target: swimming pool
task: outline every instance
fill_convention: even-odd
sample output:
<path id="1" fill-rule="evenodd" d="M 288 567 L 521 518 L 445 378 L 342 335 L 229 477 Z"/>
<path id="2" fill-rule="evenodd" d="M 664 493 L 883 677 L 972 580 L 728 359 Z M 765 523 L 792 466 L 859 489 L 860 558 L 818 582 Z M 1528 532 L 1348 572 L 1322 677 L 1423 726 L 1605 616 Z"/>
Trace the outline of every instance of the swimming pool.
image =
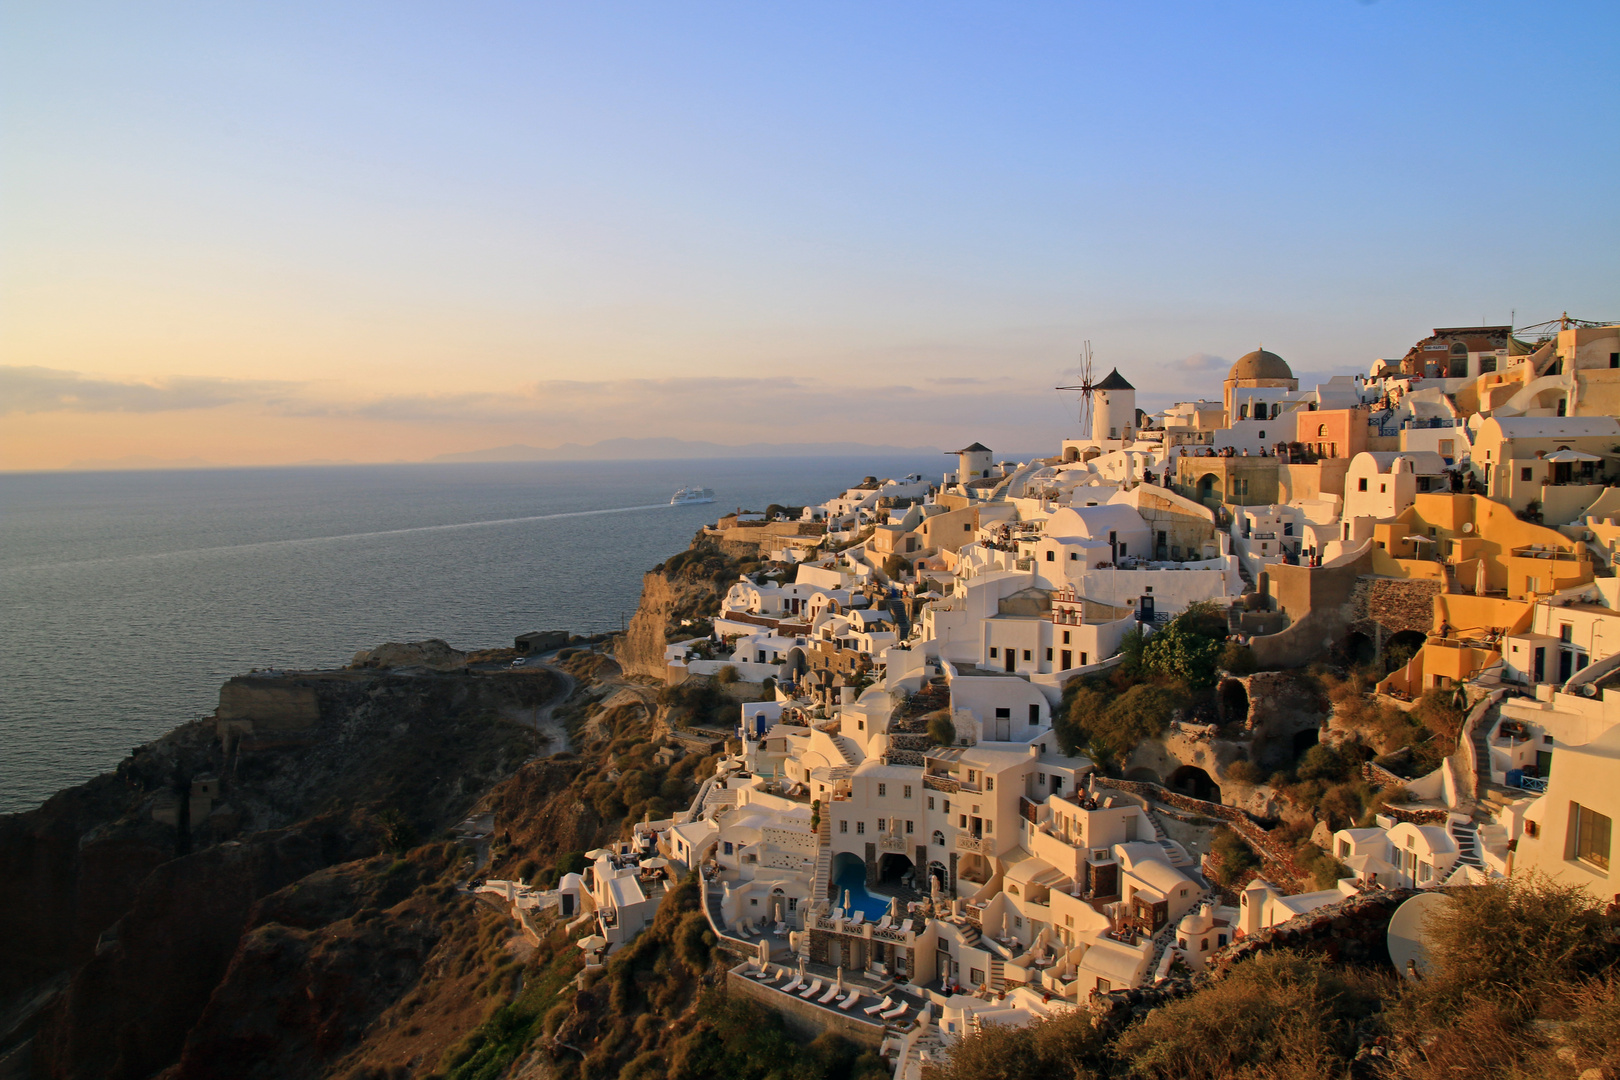
<path id="1" fill-rule="evenodd" d="M 863 864 L 855 863 L 843 868 L 836 877 L 837 895 L 835 906 L 841 906 L 845 891 L 849 891 L 851 908 L 861 910 L 869 920 L 878 920 L 889 911 L 890 898 L 870 895 L 865 887 L 865 869 Z"/>

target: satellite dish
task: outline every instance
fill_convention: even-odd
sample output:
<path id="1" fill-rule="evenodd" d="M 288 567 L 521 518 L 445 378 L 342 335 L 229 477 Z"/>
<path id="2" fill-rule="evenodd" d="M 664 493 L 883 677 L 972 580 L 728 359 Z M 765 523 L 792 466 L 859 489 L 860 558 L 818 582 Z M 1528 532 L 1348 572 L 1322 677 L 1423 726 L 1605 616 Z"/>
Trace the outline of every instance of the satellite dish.
<path id="1" fill-rule="evenodd" d="M 1427 923 L 1430 917 L 1453 903 L 1450 897 L 1438 892 L 1421 892 L 1401 904 L 1393 914 L 1387 932 L 1387 946 L 1391 960 L 1398 973 L 1407 974 L 1409 962 L 1420 975 L 1427 975 L 1430 961 Z"/>
<path id="2" fill-rule="evenodd" d="M 1474 526 L 1472 522 L 1463 522 L 1462 530 L 1465 534 L 1472 533 Z"/>

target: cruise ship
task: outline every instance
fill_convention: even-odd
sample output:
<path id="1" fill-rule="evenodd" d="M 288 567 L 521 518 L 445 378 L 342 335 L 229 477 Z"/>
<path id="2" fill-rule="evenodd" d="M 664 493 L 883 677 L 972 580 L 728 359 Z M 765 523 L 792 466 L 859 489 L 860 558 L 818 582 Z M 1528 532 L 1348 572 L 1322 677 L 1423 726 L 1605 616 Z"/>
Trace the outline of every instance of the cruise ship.
<path id="1" fill-rule="evenodd" d="M 669 504 L 673 506 L 714 503 L 714 494 L 711 489 L 704 487 L 683 487 L 673 494 Z"/>

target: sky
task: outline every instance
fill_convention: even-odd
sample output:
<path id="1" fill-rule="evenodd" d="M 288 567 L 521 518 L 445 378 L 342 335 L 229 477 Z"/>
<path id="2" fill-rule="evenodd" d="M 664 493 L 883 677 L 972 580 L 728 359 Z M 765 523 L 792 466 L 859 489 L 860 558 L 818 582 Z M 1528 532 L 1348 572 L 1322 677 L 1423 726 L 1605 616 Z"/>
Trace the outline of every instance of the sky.
<path id="1" fill-rule="evenodd" d="M 515 443 L 544 447 L 628 435 L 740 442 L 832 440 L 1049 452 L 1077 427 L 1073 395 L 1057 393 L 1089 340 L 1099 375 L 1118 365 L 1149 409 L 1218 392 L 1226 365 L 1259 344 L 1286 357 L 1304 383 L 1402 353 L 1434 326 L 1620 316 L 1620 83 L 1613 57 L 1620 6 L 1610 3 L 1377 2 L 677 3 L 59 3 L 0 6 L 0 469 L 54 469 L 110 461 L 222 464 L 412 460 Z"/>

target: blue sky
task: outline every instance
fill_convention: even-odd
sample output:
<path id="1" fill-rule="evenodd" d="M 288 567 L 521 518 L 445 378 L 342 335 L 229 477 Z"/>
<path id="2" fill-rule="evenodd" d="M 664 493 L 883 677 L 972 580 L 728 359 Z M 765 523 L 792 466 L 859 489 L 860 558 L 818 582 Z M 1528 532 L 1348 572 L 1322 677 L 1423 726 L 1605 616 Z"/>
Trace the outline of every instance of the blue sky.
<path id="1" fill-rule="evenodd" d="M 1049 389 L 1089 338 L 1103 368 L 1117 363 L 1152 405 L 1217 392 L 1221 366 L 1263 340 L 1302 373 L 1359 370 L 1442 324 L 1620 316 L 1616 5 L 1294 1 L 1270 4 L 33 4 L 8 7 L 1 23 L 0 378 L 13 402 L 0 426 L 0 467 L 49 467 L 122 453 L 261 464 L 316 456 L 376 461 L 497 445 L 656 434 L 739 442 L 774 437 L 1045 448 L 1069 426 L 1071 408 Z"/>

